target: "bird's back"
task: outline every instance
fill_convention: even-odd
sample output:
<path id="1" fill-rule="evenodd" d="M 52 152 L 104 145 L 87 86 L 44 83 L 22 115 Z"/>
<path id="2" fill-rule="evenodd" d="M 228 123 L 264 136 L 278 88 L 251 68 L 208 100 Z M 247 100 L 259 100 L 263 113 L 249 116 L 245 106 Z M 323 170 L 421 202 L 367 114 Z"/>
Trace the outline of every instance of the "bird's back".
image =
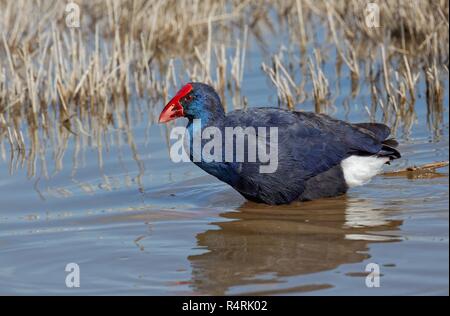
<path id="1" fill-rule="evenodd" d="M 380 155 L 388 158 L 400 156 L 394 147 L 384 144 L 389 134 L 389 128 L 382 124 L 352 124 L 332 118 L 326 115 L 307 112 L 290 111 L 276 108 L 252 108 L 245 110 L 239 110 L 228 113 L 220 123 L 222 129 L 239 127 L 255 133 L 259 143 L 263 139 L 268 150 L 277 150 L 277 166 L 274 172 L 262 174 L 260 166 L 268 164 L 261 161 L 257 155 L 256 162 L 229 162 L 214 166 L 215 163 L 205 164 L 200 163 L 199 166 L 223 181 L 227 182 L 249 200 L 271 204 L 278 204 L 289 203 L 295 200 L 304 200 L 313 195 L 317 199 L 318 192 L 322 191 L 322 196 L 331 196 L 346 192 L 347 187 L 345 183 L 341 166 L 342 161 L 353 156 L 366 157 Z M 271 128 L 275 128 L 277 132 L 277 141 L 272 136 L 268 137 Z M 335 184 L 326 185 L 325 181 L 332 183 L 335 179 Z M 247 158 L 248 150 L 247 145 L 244 149 Z M 259 133 L 265 129 L 265 136 Z"/>

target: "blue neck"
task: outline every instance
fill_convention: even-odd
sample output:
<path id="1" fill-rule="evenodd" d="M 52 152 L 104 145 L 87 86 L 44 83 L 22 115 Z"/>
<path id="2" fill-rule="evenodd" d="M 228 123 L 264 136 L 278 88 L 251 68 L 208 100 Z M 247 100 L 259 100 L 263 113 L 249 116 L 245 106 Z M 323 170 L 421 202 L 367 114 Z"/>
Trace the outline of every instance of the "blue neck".
<path id="1" fill-rule="evenodd" d="M 190 120 L 187 126 L 190 138 L 189 148 L 190 150 L 190 158 L 195 164 L 208 173 L 231 185 L 235 184 L 239 177 L 235 171 L 237 169 L 235 165 L 237 163 L 229 163 L 221 161 L 217 161 L 209 162 L 204 161 L 203 157 L 199 157 L 201 161 L 194 161 L 194 144 L 193 140 L 195 134 L 201 139 L 200 156 L 204 145 L 207 142 L 211 140 L 202 140 L 201 137 L 204 129 L 209 126 L 214 126 L 218 128 L 222 131 L 222 137 L 223 137 L 224 131 L 222 127 L 222 119 L 214 120 L 205 120 L 201 119 L 201 126 L 198 121 Z M 221 140 L 222 145 L 224 144 L 222 139 Z"/>

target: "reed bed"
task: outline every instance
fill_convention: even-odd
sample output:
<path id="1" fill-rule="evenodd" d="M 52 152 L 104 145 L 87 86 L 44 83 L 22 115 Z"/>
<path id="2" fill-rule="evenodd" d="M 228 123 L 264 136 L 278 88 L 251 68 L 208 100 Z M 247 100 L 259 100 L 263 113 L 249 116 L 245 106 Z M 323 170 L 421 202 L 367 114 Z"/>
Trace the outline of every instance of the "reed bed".
<path id="1" fill-rule="evenodd" d="M 352 97 L 357 96 L 360 84 L 368 84 L 376 95 L 375 100 L 386 103 L 398 114 L 408 105 L 413 105 L 417 96 L 416 85 L 421 77 L 426 80 L 430 75 L 430 69 L 435 82 L 433 88 L 441 86 L 444 77 L 448 78 L 448 32 L 449 28 L 448 15 L 448 1 L 377 1 L 380 16 L 379 27 L 368 27 L 365 22 L 366 1 L 353 0 L 349 1 L 304 1 L 297 0 L 293 1 L 275 3 L 278 12 L 283 13 L 279 17 L 281 21 L 287 21 L 287 30 L 290 34 L 291 42 L 297 42 L 301 53 L 287 63 L 301 66 L 308 65 L 309 75 L 303 70 L 299 79 L 313 82 L 312 95 L 316 104 L 322 104 L 329 94 L 328 81 L 324 76 L 319 64 L 324 62 L 330 51 L 334 52 L 337 73 L 341 73 L 342 63 L 348 71 L 352 82 Z M 326 38 L 318 42 L 314 35 L 323 33 Z M 275 83 L 279 91 L 289 92 L 280 84 Z M 285 100 L 297 98 L 294 94 L 280 98 Z M 318 64 L 313 62 L 319 56 L 321 60 Z M 286 78 L 291 82 L 296 78 Z"/>
<path id="2" fill-rule="evenodd" d="M 37 162 L 45 163 L 45 148 L 52 148 L 57 171 L 62 168 L 62 158 L 71 138 L 75 138 L 75 147 L 92 146 L 98 148 L 100 164 L 108 130 L 124 131 L 127 136 L 124 140 L 133 150 L 135 158 L 139 161 L 130 126 L 136 120 L 152 122 L 161 105 L 182 81 L 191 80 L 207 82 L 215 87 L 225 101 L 227 94 L 232 96 L 232 107 L 245 106 L 245 96 L 241 96 L 249 42 L 255 42 L 262 51 L 267 51 L 267 41 L 274 37 L 288 36 L 288 46 L 269 57 L 261 66 L 269 84 L 275 87 L 279 105 L 293 109 L 302 107 L 302 102 L 313 102 L 316 112 L 323 112 L 336 106 L 335 101 L 342 93 L 324 70 L 324 64 L 334 61 L 337 80 L 348 74 L 351 80 L 351 98 L 357 98 L 362 87 L 369 87 L 371 104 L 364 104 L 373 118 L 378 112 L 395 127 L 401 124 L 408 131 L 415 121 L 415 102 L 418 95 L 418 82 L 425 81 L 429 125 L 437 129 L 442 124 L 443 102 L 446 87 L 443 82 L 448 81 L 448 34 L 449 28 L 448 1 L 406 1 L 383 0 L 377 1 L 380 11 L 380 27 L 368 27 L 365 21 L 366 1 L 358 0 L 315 1 L 309 0 L 266 1 L 201 0 L 164 0 L 144 1 L 139 0 L 77 1 L 81 12 L 80 27 L 68 27 L 66 20 L 66 2 L 54 0 L 29 1 L 25 0 L 0 0 L 0 155 L 12 162 L 11 171 L 27 163 L 29 175 L 33 177 Z"/>

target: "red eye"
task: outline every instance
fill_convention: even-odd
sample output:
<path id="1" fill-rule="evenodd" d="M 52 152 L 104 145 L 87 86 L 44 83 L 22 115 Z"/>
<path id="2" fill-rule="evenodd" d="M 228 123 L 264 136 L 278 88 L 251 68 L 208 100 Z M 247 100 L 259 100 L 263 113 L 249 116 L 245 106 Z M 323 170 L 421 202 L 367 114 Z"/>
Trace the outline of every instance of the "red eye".
<path id="1" fill-rule="evenodd" d="M 191 94 L 190 94 L 186 96 L 185 99 L 187 101 L 192 101 L 193 97 Z"/>

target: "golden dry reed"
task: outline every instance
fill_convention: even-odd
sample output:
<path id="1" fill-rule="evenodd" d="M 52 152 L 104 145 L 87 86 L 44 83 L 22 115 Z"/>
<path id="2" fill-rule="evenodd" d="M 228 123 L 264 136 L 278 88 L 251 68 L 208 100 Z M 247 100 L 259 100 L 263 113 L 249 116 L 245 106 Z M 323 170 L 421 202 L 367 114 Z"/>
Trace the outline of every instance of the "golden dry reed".
<path id="1" fill-rule="evenodd" d="M 407 130 L 414 124 L 418 82 L 425 81 L 430 126 L 438 129 L 442 121 L 444 92 L 448 81 L 449 0 L 378 0 L 379 27 L 372 27 L 366 23 L 367 1 L 359 0 L 314 1 L 310 0 L 234 0 L 136 0 L 76 1 L 81 12 L 80 27 L 68 27 L 66 7 L 70 1 L 46 0 L 0 0 L 0 153 L 3 158 L 12 160 L 11 171 L 27 162 L 29 176 L 33 175 L 39 161 L 45 171 L 45 148 L 52 148 L 57 171 L 62 168 L 62 159 L 70 137 L 75 138 L 75 152 L 85 145 L 97 147 L 101 166 L 106 133 L 110 127 L 126 132 L 126 140 L 139 162 L 130 127 L 131 120 L 154 121 L 161 104 L 182 81 L 191 80 L 207 82 L 217 89 L 224 100 L 227 94 L 232 95 L 233 107 L 246 106 L 245 97 L 241 96 L 248 46 L 251 41 L 265 54 L 273 39 L 287 38 L 288 43 L 261 65 L 262 71 L 277 90 L 279 105 L 294 109 L 301 102 L 312 101 L 318 113 L 334 107 L 334 101 L 340 94 L 339 83 L 334 87 L 323 67 L 330 59 L 335 62 L 335 76 L 340 82 L 342 74 L 349 74 L 351 82 L 351 98 L 357 97 L 362 87 L 369 87 L 371 103 L 365 105 L 371 115 L 381 110 L 384 118 L 395 127 L 402 123 Z M 142 104 L 147 107 L 149 117 L 140 116 Z"/>

